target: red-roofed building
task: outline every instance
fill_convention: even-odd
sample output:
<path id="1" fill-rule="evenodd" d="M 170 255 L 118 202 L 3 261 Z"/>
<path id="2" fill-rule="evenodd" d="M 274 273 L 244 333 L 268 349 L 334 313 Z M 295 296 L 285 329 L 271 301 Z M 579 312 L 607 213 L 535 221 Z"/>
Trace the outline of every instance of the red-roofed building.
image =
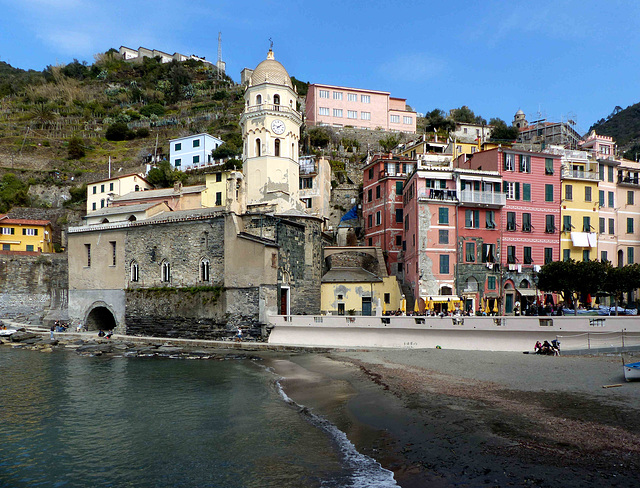
<path id="1" fill-rule="evenodd" d="M 0 243 L 2 251 L 12 251 L 31 252 L 50 253 L 54 252 L 52 240 L 52 227 L 51 222 L 46 220 L 24 219 L 16 219 L 10 218 L 6 215 L 0 215 Z"/>

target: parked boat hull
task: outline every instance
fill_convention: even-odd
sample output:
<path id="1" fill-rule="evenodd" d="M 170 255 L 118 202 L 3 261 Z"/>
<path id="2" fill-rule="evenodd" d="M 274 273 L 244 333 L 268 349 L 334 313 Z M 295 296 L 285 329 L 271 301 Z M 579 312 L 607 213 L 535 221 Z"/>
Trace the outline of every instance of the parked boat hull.
<path id="1" fill-rule="evenodd" d="M 624 365 L 623 368 L 626 381 L 640 380 L 640 362 L 635 362 L 637 363 L 632 363 Z"/>

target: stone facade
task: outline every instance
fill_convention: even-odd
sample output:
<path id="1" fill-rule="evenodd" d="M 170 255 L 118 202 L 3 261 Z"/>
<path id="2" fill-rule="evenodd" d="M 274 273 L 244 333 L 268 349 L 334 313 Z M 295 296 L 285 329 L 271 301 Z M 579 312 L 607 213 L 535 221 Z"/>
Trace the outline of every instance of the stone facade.
<path id="1" fill-rule="evenodd" d="M 49 320 L 66 319 L 68 296 L 67 254 L 50 254 L 37 256 L 8 253 L 2 253 L 0 257 L 0 316 L 10 318 L 25 317 L 34 322 L 45 322 Z"/>

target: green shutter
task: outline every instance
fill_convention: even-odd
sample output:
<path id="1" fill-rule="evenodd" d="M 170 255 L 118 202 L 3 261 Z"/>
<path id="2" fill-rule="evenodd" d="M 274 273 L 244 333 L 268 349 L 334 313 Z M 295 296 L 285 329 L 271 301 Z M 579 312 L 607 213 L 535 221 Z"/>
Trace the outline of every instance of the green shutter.
<path id="1" fill-rule="evenodd" d="M 507 181 L 503 181 L 503 193 L 505 193 L 505 195 L 508 191 L 508 183 Z"/>
<path id="2" fill-rule="evenodd" d="M 526 201 L 531 201 L 531 185 L 527 183 L 523 183 L 523 200 Z"/>
<path id="3" fill-rule="evenodd" d="M 521 183 L 517 182 L 515 184 L 515 198 L 516 200 L 520 200 L 520 184 Z"/>

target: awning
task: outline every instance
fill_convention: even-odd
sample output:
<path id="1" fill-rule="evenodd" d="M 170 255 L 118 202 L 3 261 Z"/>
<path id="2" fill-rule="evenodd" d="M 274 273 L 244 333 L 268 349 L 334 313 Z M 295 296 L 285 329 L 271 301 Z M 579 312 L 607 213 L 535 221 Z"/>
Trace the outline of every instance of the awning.
<path id="1" fill-rule="evenodd" d="M 589 243 L 588 234 L 589 233 L 581 232 L 571 232 L 571 237 L 572 243 L 574 247 L 590 247 Z"/>
<path id="2" fill-rule="evenodd" d="M 425 300 L 431 299 L 433 303 L 445 303 L 450 301 L 457 302 L 462 300 L 457 296 L 455 295 L 433 295 L 429 296 L 430 295 L 426 296 Z"/>
<path id="3" fill-rule="evenodd" d="M 535 297 L 536 295 L 536 290 L 531 288 L 516 288 L 516 289 L 521 296 L 530 297 L 528 296 Z"/>
<path id="4" fill-rule="evenodd" d="M 594 248 L 598 247 L 597 246 L 597 234 L 595 233 L 588 233 L 587 235 L 588 239 L 589 247 Z"/>

